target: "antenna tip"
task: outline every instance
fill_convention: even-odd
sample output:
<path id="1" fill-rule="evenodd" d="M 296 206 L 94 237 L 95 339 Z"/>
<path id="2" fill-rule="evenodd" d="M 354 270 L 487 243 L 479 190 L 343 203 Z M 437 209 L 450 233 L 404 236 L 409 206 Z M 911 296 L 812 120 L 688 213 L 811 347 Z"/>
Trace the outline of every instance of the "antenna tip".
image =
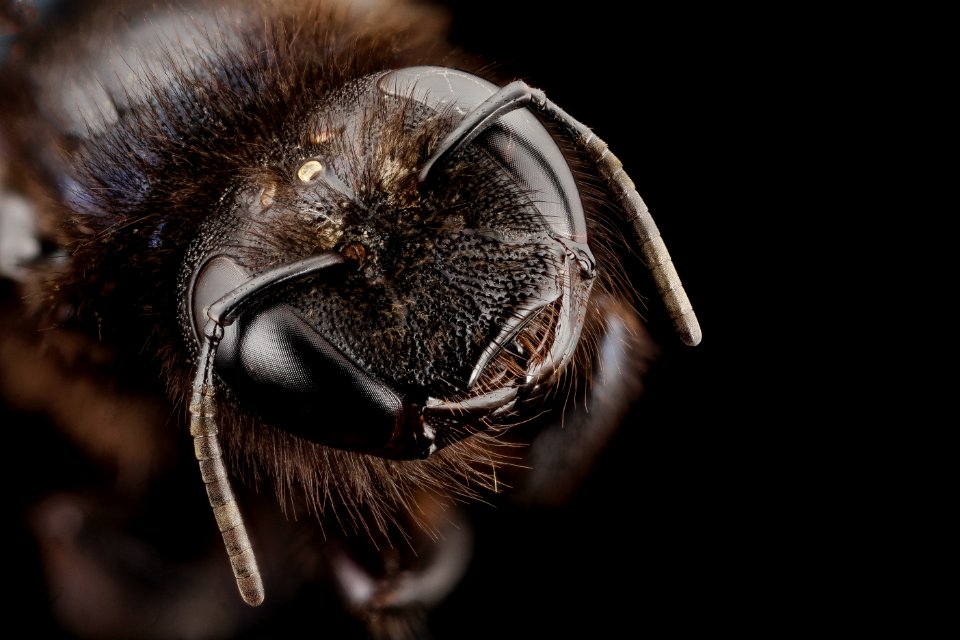
<path id="1" fill-rule="evenodd" d="M 689 346 L 695 346 L 699 345 L 702 339 L 702 332 L 698 320 L 691 312 L 678 321 L 676 328 L 683 342 Z"/>
<path id="2" fill-rule="evenodd" d="M 261 605 L 265 599 L 265 592 L 262 580 L 258 572 L 251 575 L 235 578 L 242 598 L 247 605 L 254 607 Z"/>

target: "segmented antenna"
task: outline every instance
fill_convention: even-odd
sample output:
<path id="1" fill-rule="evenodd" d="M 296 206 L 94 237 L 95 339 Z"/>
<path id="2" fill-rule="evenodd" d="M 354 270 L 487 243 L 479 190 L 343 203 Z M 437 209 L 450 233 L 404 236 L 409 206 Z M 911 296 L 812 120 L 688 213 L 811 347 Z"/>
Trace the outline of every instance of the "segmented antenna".
<path id="1" fill-rule="evenodd" d="M 346 262 L 347 258 L 336 252 L 327 252 L 269 270 L 245 282 L 219 299 L 207 309 L 208 320 L 204 328 L 189 410 L 191 415 L 190 432 L 194 439 L 195 453 L 213 512 L 227 551 L 240 594 L 247 605 L 258 606 L 264 601 L 265 595 L 262 579 L 243 519 L 236 502 L 222 457 L 216 418 L 215 385 L 213 370 L 217 347 L 224 334 L 224 328 L 232 324 L 249 304 L 277 286 Z"/>
<path id="2" fill-rule="evenodd" d="M 247 605 L 258 606 L 264 601 L 265 594 L 261 576 L 245 525 L 236 502 L 222 457 L 218 436 L 214 396 L 213 363 L 216 347 L 223 335 L 223 326 L 211 318 L 205 327 L 198 368 L 193 387 L 193 393 L 189 408 L 191 416 L 190 432 L 194 439 L 194 448 L 209 501 L 226 548 L 240 594 Z"/>
<path id="3" fill-rule="evenodd" d="M 546 97 L 543 91 L 532 88 L 522 81 L 514 81 L 500 89 L 468 114 L 444 139 L 422 168 L 418 178 L 421 183 L 426 180 L 433 166 L 453 150 L 468 143 L 504 115 L 514 110 L 531 105 L 562 127 L 580 149 L 586 153 L 629 215 L 641 246 L 641 250 L 676 329 L 684 343 L 693 347 L 700 343 L 702 334 L 697 318 L 659 231 L 649 211 L 620 162 L 603 141 L 594 135 L 590 129 L 575 119 Z"/>

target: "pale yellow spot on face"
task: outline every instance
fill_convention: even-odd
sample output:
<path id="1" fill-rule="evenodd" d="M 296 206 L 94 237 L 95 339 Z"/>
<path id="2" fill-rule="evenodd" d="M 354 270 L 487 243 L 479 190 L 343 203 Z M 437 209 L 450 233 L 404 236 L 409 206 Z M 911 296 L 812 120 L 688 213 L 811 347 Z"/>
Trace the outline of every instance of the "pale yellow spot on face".
<path id="1" fill-rule="evenodd" d="M 310 160 L 301 165 L 297 172 L 297 176 L 302 182 L 306 183 L 311 181 L 315 177 L 323 171 L 324 167 L 319 161 L 314 160 Z"/>

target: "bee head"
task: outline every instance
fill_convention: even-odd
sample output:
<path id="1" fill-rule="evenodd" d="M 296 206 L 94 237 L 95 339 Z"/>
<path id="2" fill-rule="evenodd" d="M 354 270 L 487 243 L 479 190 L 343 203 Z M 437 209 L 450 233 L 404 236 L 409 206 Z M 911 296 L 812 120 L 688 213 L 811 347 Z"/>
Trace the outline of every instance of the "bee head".
<path id="1" fill-rule="evenodd" d="M 575 352 L 595 270 L 575 180 L 556 142 L 530 111 L 518 109 L 450 137 L 456 126 L 485 105 L 498 87 L 468 73 L 437 67 L 414 67 L 364 77 L 339 89 L 302 126 L 297 143 L 264 152 L 264 163 L 223 199 L 221 209 L 207 221 L 187 258 L 182 320 L 188 341 L 199 348 L 212 304 L 243 286 L 251 300 L 224 331 L 214 358 L 214 370 L 238 405 L 273 426 L 321 444 L 393 458 L 420 458 L 493 424 L 558 374 Z M 291 281 L 250 288 L 253 280 L 323 253 L 344 258 L 317 271 L 306 269 Z"/>

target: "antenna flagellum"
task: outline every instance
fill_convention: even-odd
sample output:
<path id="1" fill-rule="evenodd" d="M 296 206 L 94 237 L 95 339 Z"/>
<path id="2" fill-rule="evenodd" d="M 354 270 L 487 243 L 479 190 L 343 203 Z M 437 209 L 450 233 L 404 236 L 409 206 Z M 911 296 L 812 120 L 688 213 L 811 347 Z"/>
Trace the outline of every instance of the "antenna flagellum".
<path id="1" fill-rule="evenodd" d="M 213 376 L 213 362 L 217 346 L 223 335 L 223 327 L 212 318 L 205 326 L 197 373 L 194 381 L 189 409 L 191 415 L 190 432 L 194 439 L 194 448 L 211 507 L 226 548 L 241 597 L 248 605 L 257 606 L 264 601 L 265 593 L 257 562 L 223 462 L 216 419 L 215 390 Z"/>

